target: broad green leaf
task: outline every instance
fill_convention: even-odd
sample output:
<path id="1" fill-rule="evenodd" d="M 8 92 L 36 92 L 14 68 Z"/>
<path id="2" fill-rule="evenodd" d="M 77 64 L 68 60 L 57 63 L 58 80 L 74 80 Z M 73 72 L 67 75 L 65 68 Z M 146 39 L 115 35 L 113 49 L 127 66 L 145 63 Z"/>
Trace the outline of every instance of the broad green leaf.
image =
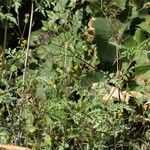
<path id="1" fill-rule="evenodd" d="M 113 37 L 115 38 L 119 33 L 120 29 L 121 31 L 122 24 L 119 20 L 115 19 L 111 19 L 111 20 L 107 18 L 103 18 L 99 17 L 94 20 L 92 26 L 94 27 L 95 31 L 95 39 L 97 46 L 97 50 L 98 56 L 103 64 L 103 62 L 108 62 L 112 63 L 107 66 L 113 67 L 110 65 L 112 65 L 115 59 L 116 55 L 116 47 L 112 44 L 109 43 L 109 39 Z"/>
<path id="2" fill-rule="evenodd" d="M 132 36 L 128 36 L 128 39 L 127 37 L 125 41 L 124 39 L 125 46 L 128 48 L 132 48 L 137 46 L 137 44 L 133 37 Z"/>
<path id="3" fill-rule="evenodd" d="M 143 28 L 142 29 L 150 34 L 150 16 L 146 16 L 146 17 L 145 21 L 140 24 L 139 23 L 139 27 Z"/>
<path id="4" fill-rule="evenodd" d="M 97 35 L 101 35 L 104 39 L 108 39 L 107 40 L 113 36 L 116 36 L 119 32 L 120 28 L 121 30 L 122 24 L 119 20 L 115 19 L 111 19 L 111 20 L 108 18 L 104 18 L 98 17 L 100 18 L 96 18 L 93 23 L 92 25 L 95 29 L 96 36 Z"/>
<path id="5" fill-rule="evenodd" d="M 92 74 L 88 74 L 87 76 L 82 77 L 81 81 L 81 85 L 84 86 L 88 86 L 92 84 L 93 83 L 99 82 L 104 80 L 104 75 L 100 72 L 96 72 Z"/>
<path id="6" fill-rule="evenodd" d="M 137 29 L 135 32 L 133 39 L 136 41 L 137 45 L 141 44 L 146 38 L 145 39 L 145 35 L 142 29 L 138 28 Z"/>
<path id="7" fill-rule="evenodd" d="M 146 81 L 150 82 L 150 65 L 148 66 L 144 66 L 146 67 L 142 66 L 140 66 L 144 68 L 142 68 L 142 72 L 141 73 L 138 69 L 136 72 L 137 75 L 134 77 L 139 80 Z M 145 70 L 144 71 L 144 69 L 145 69 Z M 147 70 L 149 71 L 146 71 Z"/>
<path id="8" fill-rule="evenodd" d="M 140 79 L 141 80 L 150 80 L 150 58 L 149 60 L 148 55 L 144 54 L 140 54 L 136 56 L 135 59 L 137 60 L 136 69 L 135 67 L 135 72 L 136 78 Z"/>
<path id="9" fill-rule="evenodd" d="M 150 64 L 148 65 L 143 65 L 136 67 L 136 73 L 135 71 L 136 75 L 143 75 L 148 71 L 150 70 Z"/>

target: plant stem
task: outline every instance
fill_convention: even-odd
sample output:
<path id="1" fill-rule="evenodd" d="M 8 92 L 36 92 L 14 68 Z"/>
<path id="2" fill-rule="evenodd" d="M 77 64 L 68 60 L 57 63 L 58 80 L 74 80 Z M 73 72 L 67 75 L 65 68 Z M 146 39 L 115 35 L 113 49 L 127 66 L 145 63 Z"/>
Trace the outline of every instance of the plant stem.
<path id="1" fill-rule="evenodd" d="M 26 53 L 24 66 L 23 79 L 23 85 L 25 88 L 26 83 L 26 79 L 27 67 L 28 59 L 29 49 L 30 41 L 31 31 L 33 19 L 33 0 L 31 2 L 31 9 L 30 18 L 30 22 L 28 36 L 27 44 Z"/>
<path id="2" fill-rule="evenodd" d="M 30 40 L 31 32 L 33 17 L 33 0 L 31 2 L 31 6 L 30 21 L 28 34 L 28 38 L 26 52 L 24 65 L 23 80 L 23 96 L 20 103 L 20 108 L 19 117 L 20 115 L 19 120 L 20 118 L 19 122 L 19 126 L 18 139 L 18 144 L 21 145 L 22 143 L 22 139 L 23 133 L 22 128 L 23 130 L 23 125 L 24 121 L 23 123 L 25 110 L 26 105 L 25 107 L 26 101 L 26 80 L 27 68 L 28 58 L 29 50 Z"/>

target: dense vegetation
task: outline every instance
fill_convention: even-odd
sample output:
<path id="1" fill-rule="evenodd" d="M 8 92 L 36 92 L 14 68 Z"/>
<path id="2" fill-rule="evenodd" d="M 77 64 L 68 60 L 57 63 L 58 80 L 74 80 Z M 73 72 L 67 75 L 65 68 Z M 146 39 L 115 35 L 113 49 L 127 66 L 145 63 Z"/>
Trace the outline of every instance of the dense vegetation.
<path id="1" fill-rule="evenodd" d="M 21 145 L 32 148 L 34 150 L 50 149 L 87 150 L 93 149 L 104 150 L 149 150 L 150 146 L 150 109 L 148 101 L 150 97 L 150 4 L 149 0 L 0 0 L 0 143 Z"/>

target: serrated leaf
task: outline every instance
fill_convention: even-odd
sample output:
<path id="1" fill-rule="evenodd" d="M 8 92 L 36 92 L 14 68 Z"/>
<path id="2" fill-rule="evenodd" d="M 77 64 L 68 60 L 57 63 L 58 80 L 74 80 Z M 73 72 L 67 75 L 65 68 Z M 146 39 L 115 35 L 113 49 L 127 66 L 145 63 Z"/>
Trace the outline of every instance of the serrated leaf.
<path id="1" fill-rule="evenodd" d="M 148 65 L 150 64 L 150 60 L 148 56 L 148 54 L 145 54 L 141 52 L 142 53 L 137 54 L 134 58 L 135 58 L 136 61 L 137 59 L 136 65 L 137 67 L 141 66 Z"/>
<path id="2" fill-rule="evenodd" d="M 60 0 L 61 4 L 64 6 L 66 6 L 68 2 L 68 0 Z"/>
<path id="3" fill-rule="evenodd" d="M 143 0 L 133 0 L 130 2 L 132 6 L 136 7 L 136 9 L 140 9 L 142 6 Z"/>
<path id="4" fill-rule="evenodd" d="M 112 4 L 117 6 L 118 7 L 122 10 L 126 9 L 125 8 L 126 2 L 126 0 L 113 0 L 112 3 Z"/>
<path id="5" fill-rule="evenodd" d="M 50 147 L 52 143 L 52 140 L 50 136 L 51 135 L 46 134 L 44 137 L 44 139 L 45 143 L 49 145 Z"/>

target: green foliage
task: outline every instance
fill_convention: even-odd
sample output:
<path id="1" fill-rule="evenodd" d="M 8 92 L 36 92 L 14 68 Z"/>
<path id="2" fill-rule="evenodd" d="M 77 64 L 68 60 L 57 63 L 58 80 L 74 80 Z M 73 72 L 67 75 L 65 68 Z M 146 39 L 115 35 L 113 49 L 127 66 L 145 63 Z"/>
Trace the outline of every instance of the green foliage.
<path id="1" fill-rule="evenodd" d="M 76 0 L 46 0 L 34 1 L 34 11 L 30 42 L 28 43 L 28 37 L 29 33 L 28 28 L 30 21 L 29 19 L 30 5 L 29 1 L 11 0 L 10 3 L 1 2 L 0 13 L 0 32 L 3 36 L 0 42 L 0 53 L 4 53 L 0 60 L 4 65 L 1 70 L 2 75 L 0 81 L 0 143 L 11 143 L 28 146 L 34 150 L 49 149 L 108 149 L 148 149 L 150 145 L 149 142 L 149 109 L 145 109 L 144 104 L 149 98 L 150 88 L 150 56 L 149 49 L 150 43 L 149 39 L 150 35 L 150 22 L 148 14 L 149 3 L 145 0 L 141 1 L 114 0 L 92 1 L 84 0 L 80 1 Z M 127 99 L 127 103 L 119 99 L 111 101 L 103 99 L 104 95 L 109 95 L 110 84 L 116 87 L 121 91 L 141 93 L 142 97 L 138 98 L 138 94 L 132 95 L 131 100 Z M 27 68 L 24 67 L 26 55 L 28 57 Z M 30 44 L 28 55 L 27 54 L 26 43 Z M 24 6 L 27 6 L 27 10 L 24 10 Z M 8 38 L 3 39 L 6 34 Z M 7 40 L 5 46 L 2 44 Z M 24 72 L 27 73 L 24 79 Z M 6 48 L 1 50 L 1 46 Z M 6 31 L 6 25 L 8 30 Z"/>

